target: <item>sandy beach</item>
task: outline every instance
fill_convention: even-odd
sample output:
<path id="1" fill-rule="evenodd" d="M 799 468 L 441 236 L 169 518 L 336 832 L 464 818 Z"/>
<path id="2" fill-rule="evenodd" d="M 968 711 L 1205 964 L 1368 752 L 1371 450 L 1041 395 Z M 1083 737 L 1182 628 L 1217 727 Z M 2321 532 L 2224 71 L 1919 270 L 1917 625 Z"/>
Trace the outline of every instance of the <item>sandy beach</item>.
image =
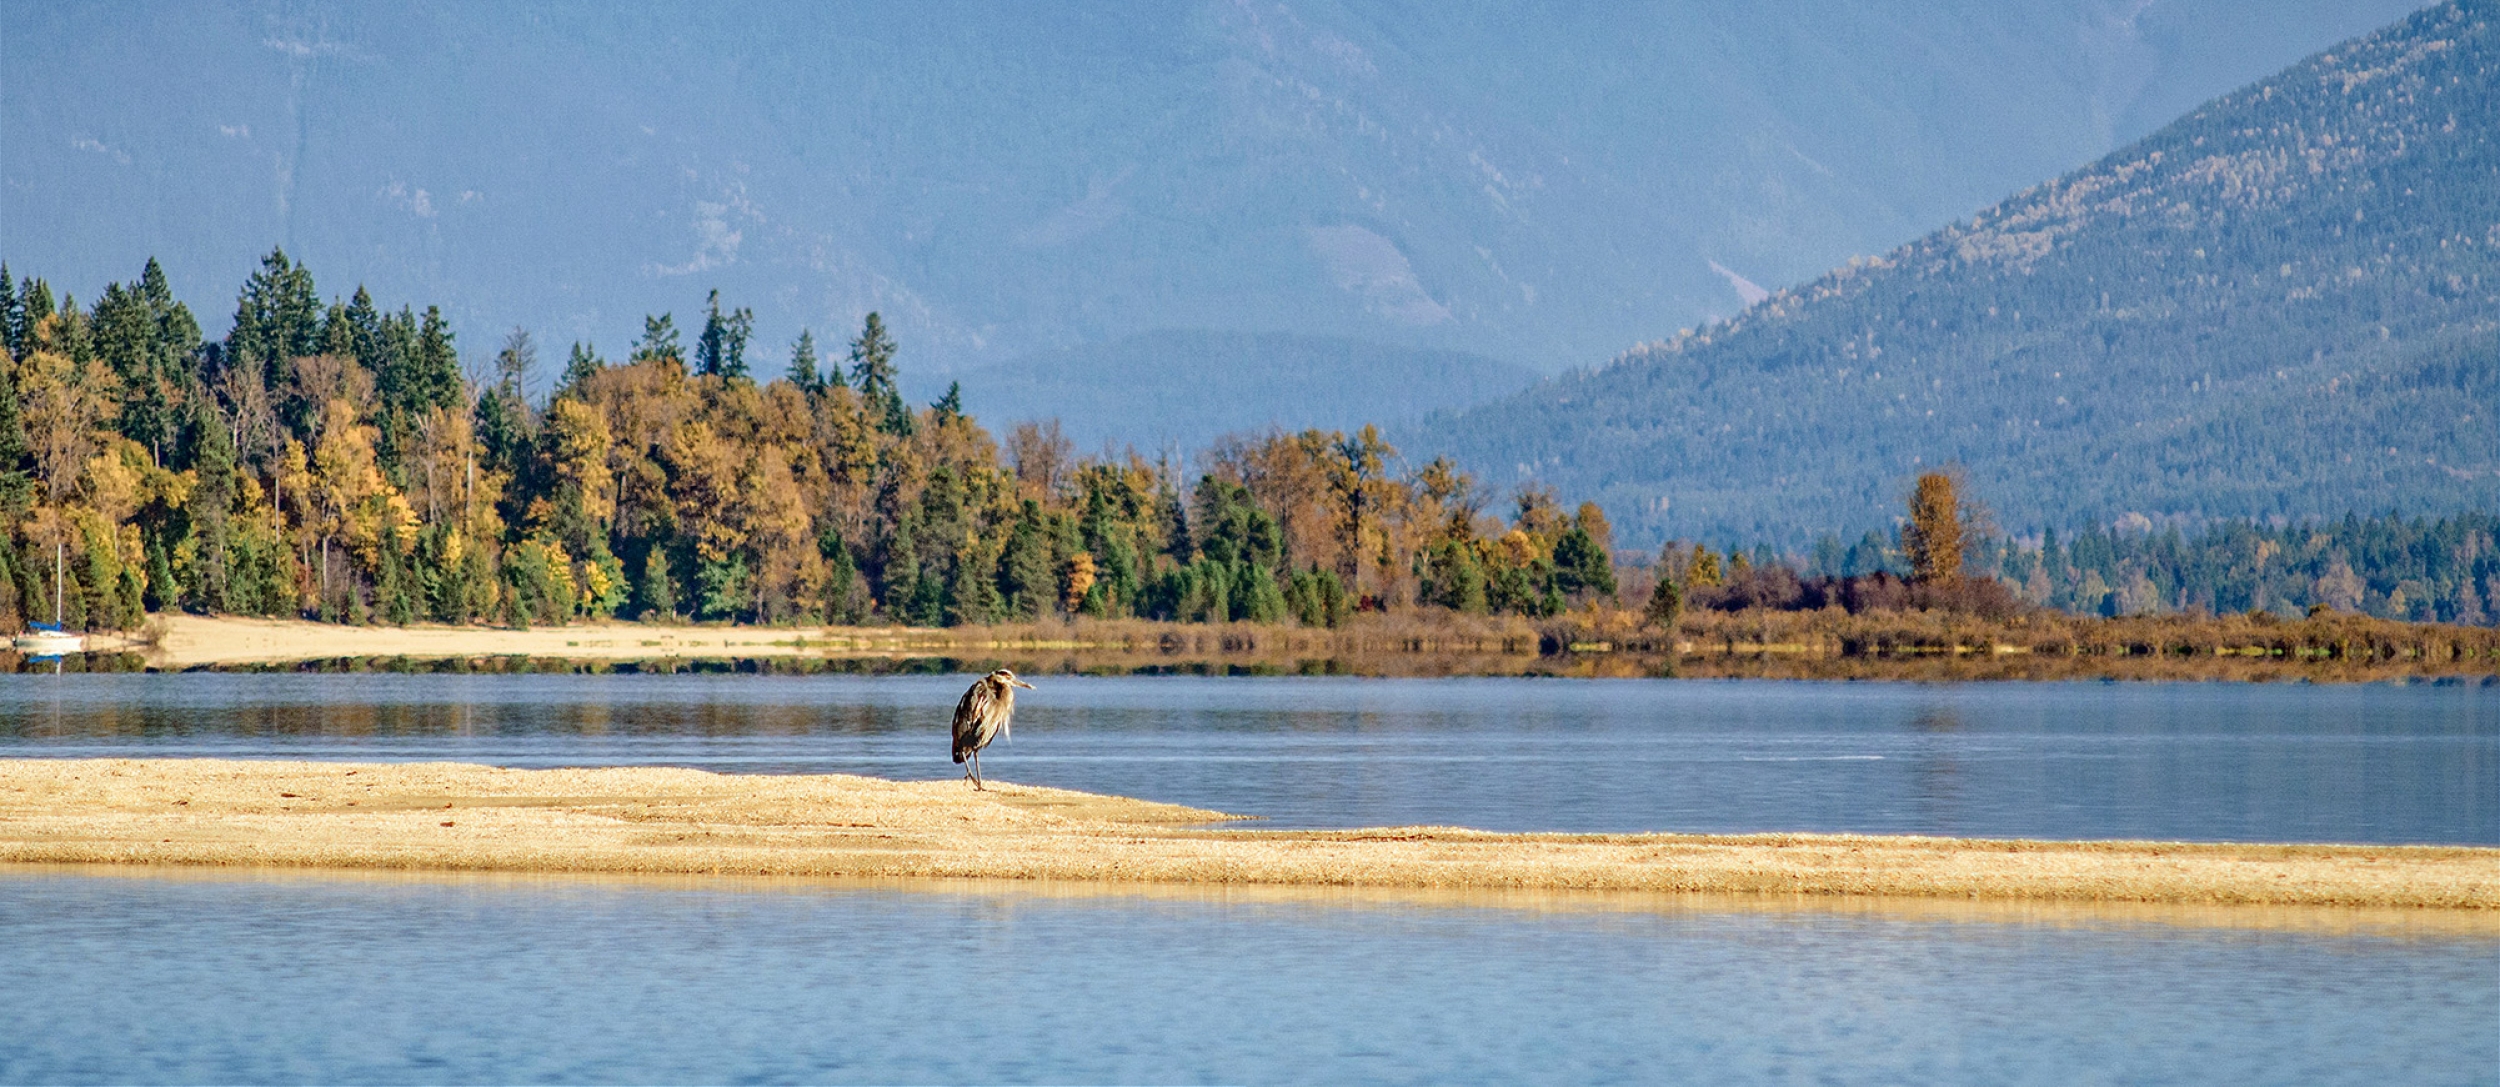
<path id="1" fill-rule="evenodd" d="M 1209 810 L 997 782 L 983 793 L 955 781 L 899 782 L 852 776 L 725 775 L 680 768 L 506 769 L 470 765 L 197 760 L 0 759 L 0 862 L 458 871 L 1043 880 L 1212 885 L 1559 891 L 1638 891 L 2500 911 L 2500 848 L 2012 841 L 1842 835 L 1502 834 L 1443 827 L 1274 832 Z"/>
<path id="2" fill-rule="evenodd" d="M 516 656 L 586 660 L 624 660 L 669 658 L 750 658 L 841 655 L 879 656 L 952 646 L 942 635 L 915 641 L 908 628 L 801 628 L 593 623 L 523 629 L 466 625 L 351 626 L 303 621 L 168 613 L 153 618 L 144 638 L 96 648 L 122 648 L 142 654 L 152 666 L 177 669 L 207 665 L 257 664 L 350 657 L 407 657 L 421 659 Z"/>

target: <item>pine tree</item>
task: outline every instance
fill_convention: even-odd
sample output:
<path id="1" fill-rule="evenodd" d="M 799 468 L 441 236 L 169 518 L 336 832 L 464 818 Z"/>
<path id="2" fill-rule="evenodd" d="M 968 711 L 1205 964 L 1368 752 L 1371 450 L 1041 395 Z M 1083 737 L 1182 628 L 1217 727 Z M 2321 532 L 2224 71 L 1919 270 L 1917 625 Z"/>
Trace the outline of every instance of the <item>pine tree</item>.
<path id="1" fill-rule="evenodd" d="M 1563 534 L 1563 540 L 1555 540 L 1555 589 L 1567 597 L 1615 597 L 1615 564 L 1593 533 L 1577 524 Z"/>
<path id="2" fill-rule="evenodd" d="M 706 323 L 697 341 L 696 373 L 742 380 L 748 378 L 749 373 L 744 354 L 752 330 L 753 316 L 750 310 L 742 308 L 726 313 L 721 310 L 718 290 L 712 290 L 708 297 Z"/>
<path id="3" fill-rule="evenodd" d="M 1053 574 L 1049 543 L 1043 532 L 1042 512 L 1038 503 L 1029 499 L 1023 503 L 1020 515 L 1011 532 L 999 564 L 999 587 L 1006 599 L 1009 617 L 1031 622 L 1049 613 L 1057 601 L 1056 580 Z"/>
<path id="4" fill-rule="evenodd" d="M 1470 544 L 1459 540 L 1444 540 L 1433 548 L 1427 559 L 1426 579 L 1419 596 L 1425 602 L 1468 614 L 1484 614 L 1488 609 L 1487 583 L 1482 569 Z"/>
<path id="5" fill-rule="evenodd" d="M 205 400 L 194 400 L 189 406 L 191 432 L 194 436 L 192 466 L 196 482 L 186 507 L 194 540 L 193 571 L 184 600 L 192 607 L 213 612 L 241 611 L 230 592 L 231 535 L 230 520 L 240 489 L 240 478 L 234 449 L 228 431 Z"/>
<path id="6" fill-rule="evenodd" d="M 384 332 L 384 317 L 367 289 L 361 283 L 345 306 L 341 316 L 347 341 L 346 351 L 376 377 L 378 391 L 383 385 L 384 375 L 404 365 L 405 359 L 393 357 L 395 345 L 388 341 Z"/>
<path id="7" fill-rule="evenodd" d="M 10 276 L 5 262 L 0 262 L 0 348 L 4 348 L 12 359 L 25 353 L 26 320 L 24 307 L 18 291 Z"/>
<path id="8" fill-rule="evenodd" d="M 1271 624 L 1283 621 L 1289 614 L 1288 605 L 1280 586 L 1268 569 L 1245 563 L 1235 563 L 1230 583 L 1234 586 L 1233 613 L 1236 619 L 1256 623 Z"/>
<path id="9" fill-rule="evenodd" d="M 827 563 L 824 621 L 832 625 L 858 625 L 867 619 L 869 602 L 849 545 L 829 526 L 820 538 L 819 547 Z"/>
<path id="10" fill-rule="evenodd" d="M 320 352 L 322 312 L 312 278 L 306 269 L 289 261 L 282 249 L 274 249 L 263 260 L 261 270 L 250 277 L 240 295 L 226 350 L 239 363 L 257 368 L 262 385 L 274 393 L 295 388 L 294 360 Z M 282 405 L 281 417 L 291 432 L 299 437 L 309 433 L 317 407 L 291 401 Z"/>
<path id="11" fill-rule="evenodd" d="M 666 360 L 682 366 L 684 361 L 672 315 L 666 313 L 655 316 L 646 315 L 643 335 L 633 348 L 630 358 L 635 362 Z"/>
<path id="12" fill-rule="evenodd" d="M 1647 624 L 1672 636 L 1676 629 L 1683 609 L 1683 592 L 1675 579 L 1661 573 L 1644 610 L 1644 618 Z"/>
<path id="13" fill-rule="evenodd" d="M 916 515 L 907 510 L 895 523 L 889 535 L 880 572 L 882 584 L 882 602 L 888 615 L 900 622 L 912 622 L 911 604 L 918 591 L 921 578 L 920 558 L 917 550 L 918 524 Z"/>
<path id="14" fill-rule="evenodd" d="M 47 281 L 29 277 L 20 279 L 19 302 L 22 322 L 20 355 L 35 348 L 36 334 L 43 320 L 55 314 L 54 299 Z"/>
<path id="15" fill-rule="evenodd" d="M 861 334 L 851 345 L 851 383 L 860 393 L 873 415 L 880 418 L 880 428 L 890 434 L 909 435 L 914 428 L 910 412 L 897 389 L 898 372 L 894 362 L 896 346 L 887 335 L 879 313 L 871 312 L 866 316 Z"/>
<path id="16" fill-rule="evenodd" d="M 937 418 L 944 423 L 963 419 L 960 382 L 951 382 L 948 391 L 940 400 L 932 404 L 932 408 Z"/>
<path id="17" fill-rule="evenodd" d="M 749 587 L 751 572 L 744 554 L 734 554 L 723 559 L 704 561 L 697 563 L 696 578 L 699 614 L 706 618 L 734 621 L 750 600 Z"/>
<path id="18" fill-rule="evenodd" d="M 22 402 L 14 377 L 15 365 L 0 359 L 0 518 L 6 518 L 1 523 L 16 525 L 32 496 L 31 448 L 21 414 Z M 0 541 L 5 541 L 5 534 L 0 532 Z"/>
<path id="19" fill-rule="evenodd" d="M 597 355 L 594 348 L 587 343 L 576 341 L 571 346 L 558 395 L 575 393 L 605 368 L 605 363 Z"/>
<path id="20" fill-rule="evenodd" d="M 643 610 L 641 617 L 644 622 L 665 622 L 676 618 L 676 591 L 667 555 L 664 549 L 654 545 L 646 554 L 639 589 Z"/>
<path id="21" fill-rule="evenodd" d="M 1015 601 L 1002 598 L 999 583 L 1003 565 L 987 545 L 977 544 L 964 549 L 959 555 L 947 588 L 945 618 L 950 625 L 988 625 L 1010 617 L 1030 618 L 1019 611 Z M 925 616 L 926 601 L 915 601 Z"/>
<path id="22" fill-rule="evenodd" d="M 803 392 L 814 393 L 822 388 L 822 378 L 819 372 L 819 360 L 811 332 L 803 328 L 798 338 L 792 345 L 791 357 L 786 376 L 791 383 Z"/>
<path id="23" fill-rule="evenodd" d="M 435 407 L 454 408 L 462 404 L 464 383 L 453 334 L 437 306 L 428 306 L 417 328 L 414 344 L 406 364 L 409 371 L 401 408 L 414 418 Z"/>

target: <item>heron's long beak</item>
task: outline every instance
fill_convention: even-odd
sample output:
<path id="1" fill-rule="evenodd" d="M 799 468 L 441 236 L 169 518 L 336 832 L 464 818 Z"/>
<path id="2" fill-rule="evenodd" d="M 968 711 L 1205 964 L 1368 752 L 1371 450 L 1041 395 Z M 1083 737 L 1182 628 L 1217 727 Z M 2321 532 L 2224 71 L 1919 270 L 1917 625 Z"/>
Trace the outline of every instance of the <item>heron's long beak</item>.
<path id="1" fill-rule="evenodd" d="M 1008 681 L 1014 686 L 1030 690 L 1034 689 L 1032 685 L 1019 679 Z"/>

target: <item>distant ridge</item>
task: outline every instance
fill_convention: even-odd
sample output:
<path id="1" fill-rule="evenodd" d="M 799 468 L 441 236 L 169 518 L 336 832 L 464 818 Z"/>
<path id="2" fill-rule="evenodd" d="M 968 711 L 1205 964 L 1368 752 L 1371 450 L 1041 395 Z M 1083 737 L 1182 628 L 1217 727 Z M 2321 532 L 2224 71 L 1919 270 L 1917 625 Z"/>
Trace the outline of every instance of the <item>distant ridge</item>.
<path id="1" fill-rule="evenodd" d="M 1630 350 L 1611 363 L 1430 424 L 1421 444 L 1457 452 L 1497 483 L 1533 477 L 1605 504 L 1628 541 L 1694 535 L 1795 540 L 1886 523 L 1909 477 L 1923 467 L 1959 460 L 2007 528 L 2140 514 L 2174 518 L 2335 516 L 2349 510 L 2435 511 L 2500 506 L 2500 119 L 2500 75 L 2490 2 L 2444 3 L 2211 103 L 2132 146 L 1885 255 L 1773 294 L 1729 321 Z"/>
<path id="2" fill-rule="evenodd" d="M 780 351 L 806 327 L 823 339 L 878 310 L 910 371 L 962 370 L 1163 328 L 1273 329 L 1487 354 L 1553 373 L 1741 304 L 1712 261 L 1764 285 L 1798 281 L 1853 253 L 1878 251 L 2144 133 L 2190 105 L 2420 6 L 2420 0 L 1838 0 L 1557 5 L 1289 0 L 940 5 L 907 1 L 646 0 L 632 4 L 172 0 L 148 5 L 62 0 L 11 6 L 0 37 L 0 256 L 84 300 L 156 257 L 178 298 L 224 300 L 274 246 L 341 286 L 442 307 L 463 351 L 487 355 L 517 325 L 553 345 L 582 339 L 617 354 L 654 314 L 699 312 L 709 292 L 755 311 L 754 344 Z"/>
<path id="3" fill-rule="evenodd" d="M 1464 352 L 1395 347 L 1336 337 L 1289 334 L 1165 330 L 1044 354 L 934 380 L 961 380 L 965 407 L 996 433 L 1019 421 L 1057 418 L 1080 450 L 1132 444 L 1149 453 L 1177 445 L 1179 454 L 1194 454 L 1224 433 L 1270 427 L 1348 429 L 1370 422 L 1395 429 L 1419 422 L 1430 412 L 1457 409 L 1514 393 L 1532 383 L 1536 374 L 1522 366 Z"/>

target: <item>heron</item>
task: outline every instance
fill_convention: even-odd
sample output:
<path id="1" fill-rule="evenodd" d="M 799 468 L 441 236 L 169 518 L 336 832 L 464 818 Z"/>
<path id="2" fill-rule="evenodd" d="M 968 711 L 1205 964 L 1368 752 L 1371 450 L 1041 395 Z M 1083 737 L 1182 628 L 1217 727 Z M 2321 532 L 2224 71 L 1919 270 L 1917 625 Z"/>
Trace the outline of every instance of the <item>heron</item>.
<path id="1" fill-rule="evenodd" d="M 979 770 L 979 752 L 995 739 L 1008 735 L 1014 706 L 1014 688 L 1034 689 L 1031 685 L 1018 679 L 1010 669 L 1000 668 L 977 680 L 961 698 L 955 711 L 952 728 L 952 760 L 959 764 L 970 763 L 966 775 L 976 789 L 985 789 Z"/>

